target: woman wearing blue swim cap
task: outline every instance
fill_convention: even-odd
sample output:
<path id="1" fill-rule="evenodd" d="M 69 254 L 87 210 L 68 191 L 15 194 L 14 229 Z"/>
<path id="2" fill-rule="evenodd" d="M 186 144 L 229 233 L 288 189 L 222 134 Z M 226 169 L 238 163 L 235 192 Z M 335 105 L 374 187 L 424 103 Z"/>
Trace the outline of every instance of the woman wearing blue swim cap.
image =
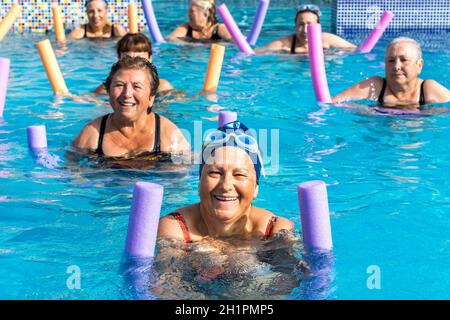
<path id="1" fill-rule="evenodd" d="M 86 12 L 88 17 L 88 23 L 81 26 L 75 29 L 70 33 L 70 37 L 72 40 L 76 40 L 84 38 L 92 38 L 103 39 L 107 38 L 120 37 L 126 34 L 126 32 L 123 27 L 117 24 L 110 23 L 107 19 L 108 9 L 108 5 L 106 0 L 87 0 L 85 4 L 86 8 Z"/>
<path id="2" fill-rule="evenodd" d="M 169 238 L 182 240 L 186 244 L 209 238 L 238 237 L 247 239 L 253 237 L 267 239 L 282 230 L 293 231 L 293 223 L 286 218 L 278 217 L 270 211 L 255 206 L 251 203 L 257 197 L 259 189 L 259 175 L 264 172 L 257 143 L 253 136 L 248 134 L 248 130 L 239 120 L 227 124 L 215 131 L 206 138 L 204 143 L 200 168 L 200 180 L 198 188 L 200 199 L 199 203 L 183 207 L 164 217 L 160 220 L 158 236 L 162 238 Z"/>

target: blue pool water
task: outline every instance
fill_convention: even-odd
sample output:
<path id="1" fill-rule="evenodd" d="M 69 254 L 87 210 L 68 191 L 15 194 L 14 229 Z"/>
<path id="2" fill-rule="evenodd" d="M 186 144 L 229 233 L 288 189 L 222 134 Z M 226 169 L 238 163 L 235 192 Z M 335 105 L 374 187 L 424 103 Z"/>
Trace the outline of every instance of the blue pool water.
<path id="1" fill-rule="evenodd" d="M 275 55 L 247 56 L 239 54 L 234 46 L 228 45 L 216 100 L 203 96 L 160 104 L 154 109 L 194 135 L 194 120 L 201 121 L 203 129 L 214 128 L 218 109 L 238 111 L 240 117 L 249 127 L 279 131 L 279 166 L 277 171 L 261 181 L 259 196 L 255 204 L 292 220 L 297 228 L 301 229 L 296 190 L 298 182 L 318 179 L 327 182 L 334 244 L 334 280 L 327 299 L 398 299 L 403 298 L 450 299 L 449 255 L 450 251 L 450 162 L 449 158 L 450 114 L 446 113 L 424 117 L 394 117 L 366 114 L 354 109 L 317 105 L 313 94 L 308 61 L 304 56 Z M 193 165 L 186 174 L 170 172 L 94 169 L 84 163 L 74 164 L 65 163 L 64 158 L 72 140 L 86 122 L 109 111 L 109 107 L 54 97 L 35 46 L 46 35 L 18 34 L 6 37 L 0 44 L 0 56 L 11 58 L 11 72 L 4 116 L 0 121 L 0 299 L 119 299 L 128 297 L 123 288 L 124 279 L 119 271 L 124 245 L 134 183 L 143 180 L 161 184 L 166 188 L 162 213 L 197 201 L 198 168 Z M 54 43 L 61 69 L 71 92 L 80 95 L 93 90 L 105 77 L 115 57 L 114 42 L 77 41 L 63 49 Z M 164 44 L 155 48 L 154 59 L 161 76 L 191 97 L 201 90 L 209 55 L 208 46 Z M 369 54 L 329 54 L 325 60 L 331 94 L 335 94 L 364 77 L 384 74 L 383 58 L 385 39 Z M 49 169 L 35 163 L 27 149 L 26 126 L 46 124 L 50 153 L 63 159 L 63 169 Z M 421 78 L 431 78 L 450 88 L 450 51 L 423 42 L 425 64 Z M 268 11 L 265 27 L 258 43 L 262 45 L 292 31 L 293 9 L 278 7 Z M 155 11 L 168 13 L 158 19 L 164 35 L 185 19 L 186 5 L 155 2 Z M 228 6 L 245 33 L 251 25 L 254 8 Z M 79 266 L 81 273 L 81 289 L 70 290 L 67 285 L 69 266 Z M 370 289 L 367 284 L 372 266 L 378 267 L 381 273 L 381 289 Z M 449 48 L 449 37 L 441 37 L 442 48 Z M 301 298 L 297 289 L 284 298 Z M 331 9 L 324 7 L 325 22 L 329 20 Z"/>

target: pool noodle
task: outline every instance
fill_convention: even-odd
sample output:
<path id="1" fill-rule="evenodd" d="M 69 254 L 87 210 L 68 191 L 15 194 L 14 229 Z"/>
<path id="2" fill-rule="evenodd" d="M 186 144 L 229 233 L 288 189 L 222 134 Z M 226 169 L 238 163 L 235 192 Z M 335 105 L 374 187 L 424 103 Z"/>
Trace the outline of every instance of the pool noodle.
<path id="1" fill-rule="evenodd" d="M 47 142 L 46 129 L 45 125 L 38 125 L 34 126 L 28 126 L 27 128 L 28 144 L 29 148 L 33 150 L 34 151 L 42 150 L 47 148 Z"/>
<path id="2" fill-rule="evenodd" d="M 129 29 L 129 32 L 132 33 L 137 33 L 139 32 L 138 27 L 138 23 L 137 4 L 134 2 L 130 3 L 129 2 L 128 9 Z"/>
<path id="3" fill-rule="evenodd" d="M 53 3 L 51 7 L 52 9 L 55 33 L 56 41 L 61 42 L 62 42 L 66 41 L 66 37 L 64 28 L 63 24 L 63 20 L 61 12 L 61 10 L 58 4 L 54 3 Z"/>
<path id="4" fill-rule="evenodd" d="M 253 46 L 256 44 L 258 38 L 262 28 L 268 8 L 270 0 L 260 0 L 258 6 L 250 32 L 247 38 L 248 43 Z"/>
<path id="5" fill-rule="evenodd" d="M 163 197 L 163 187 L 157 184 L 146 182 L 137 182 L 135 185 L 133 195 L 133 200 L 129 220 L 126 244 L 126 253 L 131 256 L 142 257 L 153 257 L 154 255 L 157 234 L 161 208 Z"/>
<path id="6" fill-rule="evenodd" d="M 1 58 L 0 56 L 0 118 L 4 117 L 3 116 L 4 107 L 6 98 L 8 81 L 10 66 L 10 60 L 6 58 Z"/>
<path id="7" fill-rule="evenodd" d="M 360 46 L 357 51 L 363 53 L 367 53 L 371 51 L 381 37 L 388 26 L 394 15 L 391 11 L 390 11 L 385 10 L 383 14 L 375 28 L 374 28 L 366 39 Z"/>
<path id="8" fill-rule="evenodd" d="M 155 16 L 151 0 L 142 0 L 142 4 L 144 12 L 145 17 L 149 28 L 150 33 L 155 43 L 164 43 L 165 41 L 161 33 L 157 22 Z"/>
<path id="9" fill-rule="evenodd" d="M 226 124 L 237 120 L 237 114 L 236 112 L 228 111 L 220 111 L 219 114 L 219 122 L 218 126 L 219 128 Z"/>
<path id="10" fill-rule="evenodd" d="M 2 40 L 20 14 L 22 10 L 22 6 L 21 6 L 17 4 L 13 4 L 11 8 L 0 23 L 0 41 L 3 41 Z"/>
<path id="11" fill-rule="evenodd" d="M 53 90 L 56 95 L 63 95 L 69 92 L 68 90 L 62 74 L 57 61 L 53 50 L 50 41 L 47 39 L 41 41 L 37 43 L 37 47 L 43 64 L 50 82 Z"/>
<path id="12" fill-rule="evenodd" d="M 329 213 L 327 192 L 325 183 L 322 181 L 314 180 L 298 184 L 298 198 L 301 215 L 301 222 L 302 226 L 303 240 L 305 247 L 309 249 L 328 250 L 332 250 L 332 240 L 330 218 Z"/>
<path id="13" fill-rule="evenodd" d="M 210 57 L 204 84 L 203 91 L 208 92 L 215 92 L 217 89 L 220 77 L 223 62 L 225 51 L 225 46 L 216 44 L 211 44 L 211 50 Z"/>
<path id="14" fill-rule="evenodd" d="M 331 98 L 328 86 L 324 62 L 324 56 L 322 42 L 322 33 L 320 24 L 310 24 L 307 26 L 308 46 L 309 57 L 310 63 L 310 67 L 312 78 L 313 85 L 317 101 L 322 102 L 331 102 Z"/>
<path id="15" fill-rule="evenodd" d="M 241 51 L 248 54 L 254 54 L 254 52 L 239 29 L 239 28 L 230 13 L 226 5 L 227 4 L 221 4 L 217 9 L 224 23 L 232 37 L 234 41 Z"/>

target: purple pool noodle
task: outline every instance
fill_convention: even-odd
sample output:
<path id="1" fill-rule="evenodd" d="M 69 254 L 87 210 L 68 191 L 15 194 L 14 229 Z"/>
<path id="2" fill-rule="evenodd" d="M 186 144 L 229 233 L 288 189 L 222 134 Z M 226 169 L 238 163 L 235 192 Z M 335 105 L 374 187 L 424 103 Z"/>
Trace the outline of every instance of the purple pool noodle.
<path id="1" fill-rule="evenodd" d="M 3 117 L 3 113 L 6 97 L 8 81 L 10 65 L 10 60 L 6 58 L 1 58 L 0 56 L 0 118 Z"/>
<path id="2" fill-rule="evenodd" d="M 253 50 L 248 43 L 231 15 L 226 5 L 222 3 L 217 9 L 224 23 L 231 35 L 234 41 L 241 51 L 248 54 L 254 54 Z"/>
<path id="3" fill-rule="evenodd" d="M 388 26 L 394 15 L 391 11 L 385 11 L 380 19 L 380 20 L 376 26 L 371 32 L 364 42 L 362 43 L 358 49 L 358 52 L 365 53 L 367 53 L 371 51 L 381 37 Z"/>
<path id="4" fill-rule="evenodd" d="M 27 127 L 28 144 L 30 148 L 36 150 L 43 149 L 47 148 L 47 142 L 46 129 L 45 125 L 38 125 L 36 126 L 31 126 Z"/>
<path id="5" fill-rule="evenodd" d="M 311 73 L 313 85 L 317 101 L 320 102 L 331 102 L 331 98 L 328 86 L 324 62 L 324 56 L 322 42 L 322 33 L 320 24 L 309 24 L 307 27 L 308 47 Z"/>
<path id="6" fill-rule="evenodd" d="M 237 114 L 236 112 L 228 111 L 220 111 L 219 114 L 219 124 L 218 126 L 219 128 L 226 124 L 237 120 Z"/>
<path id="7" fill-rule="evenodd" d="M 142 5 L 149 30 L 154 42 L 159 43 L 164 43 L 165 41 L 161 33 L 157 22 L 156 19 L 151 0 L 142 0 Z"/>
<path id="8" fill-rule="evenodd" d="M 155 248 L 156 241 L 161 208 L 163 196 L 163 187 L 157 184 L 145 182 L 137 182 L 134 188 L 132 205 L 129 220 L 126 244 L 126 251 L 130 256 L 143 257 L 153 257 Z"/>
<path id="9" fill-rule="evenodd" d="M 251 30 L 247 38 L 247 40 L 249 44 L 254 46 L 256 43 L 262 28 L 265 18 L 269 4 L 270 0 L 260 0 L 258 6 L 254 19 Z"/>
<path id="10" fill-rule="evenodd" d="M 325 183 L 323 181 L 315 180 L 298 184 L 298 197 L 301 216 L 303 239 L 305 247 L 311 249 L 328 250 L 332 250 L 332 242 L 330 218 L 329 213 L 327 192 Z"/>

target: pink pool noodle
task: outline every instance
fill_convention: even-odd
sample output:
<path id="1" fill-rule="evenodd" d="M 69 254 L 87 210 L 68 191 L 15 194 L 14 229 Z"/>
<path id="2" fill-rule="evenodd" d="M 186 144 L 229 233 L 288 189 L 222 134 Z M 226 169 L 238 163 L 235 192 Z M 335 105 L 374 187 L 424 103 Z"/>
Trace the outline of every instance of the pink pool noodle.
<path id="1" fill-rule="evenodd" d="M 10 60 L 6 58 L 1 58 L 0 56 L 0 118 L 3 117 L 3 113 L 6 97 L 8 81 L 10 65 Z"/>
<path id="2" fill-rule="evenodd" d="M 298 184 L 298 197 L 301 216 L 303 239 L 305 247 L 311 249 L 328 250 L 332 250 L 332 240 L 330 218 L 329 213 L 327 192 L 325 183 L 322 181 L 314 180 Z"/>
<path id="3" fill-rule="evenodd" d="M 249 44 L 254 46 L 256 43 L 262 28 L 265 18 L 269 4 L 270 0 L 260 0 L 258 6 L 254 19 L 251 30 L 248 36 L 247 35 L 247 40 Z"/>
<path id="4" fill-rule="evenodd" d="M 322 41 L 322 32 L 320 24 L 310 24 L 307 26 L 307 30 L 309 53 L 310 67 L 312 78 L 313 85 L 317 101 L 320 102 L 331 102 L 331 98 L 328 86 L 324 62 L 324 57 Z"/>
<path id="5" fill-rule="evenodd" d="M 358 49 L 358 52 L 365 53 L 367 53 L 371 51 L 381 37 L 388 26 L 394 15 L 391 11 L 384 11 L 384 12 L 378 23 L 375 28 L 374 28 L 366 39 L 360 46 Z"/>
<path id="6" fill-rule="evenodd" d="M 226 124 L 237 120 L 237 114 L 236 112 L 228 111 L 220 111 L 219 114 L 219 128 Z"/>
<path id="7" fill-rule="evenodd" d="M 43 149 L 47 148 L 47 142 L 46 129 L 45 125 L 37 125 L 35 126 L 31 126 L 27 127 L 28 144 L 31 149 L 36 150 Z"/>
<path id="8" fill-rule="evenodd" d="M 231 15 L 226 5 L 222 3 L 217 9 L 224 23 L 231 35 L 234 41 L 241 51 L 248 54 L 254 54 L 253 50 L 248 43 Z"/>
<path id="9" fill-rule="evenodd" d="M 164 43 L 165 41 L 161 33 L 157 22 L 156 19 L 151 0 L 142 0 L 142 5 L 149 30 L 154 42 L 159 43 Z"/>
<path id="10" fill-rule="evenodd" d="M 163 187 L 157 184 L 146 182 L 137 182 L 135 185 L 133 195 L 133 200 L 129 220 L 125 251 L 131 256 L 142 257 L 153 257 L 154 255 L 156 241 L 161 208 L 163 197 Z"/>

